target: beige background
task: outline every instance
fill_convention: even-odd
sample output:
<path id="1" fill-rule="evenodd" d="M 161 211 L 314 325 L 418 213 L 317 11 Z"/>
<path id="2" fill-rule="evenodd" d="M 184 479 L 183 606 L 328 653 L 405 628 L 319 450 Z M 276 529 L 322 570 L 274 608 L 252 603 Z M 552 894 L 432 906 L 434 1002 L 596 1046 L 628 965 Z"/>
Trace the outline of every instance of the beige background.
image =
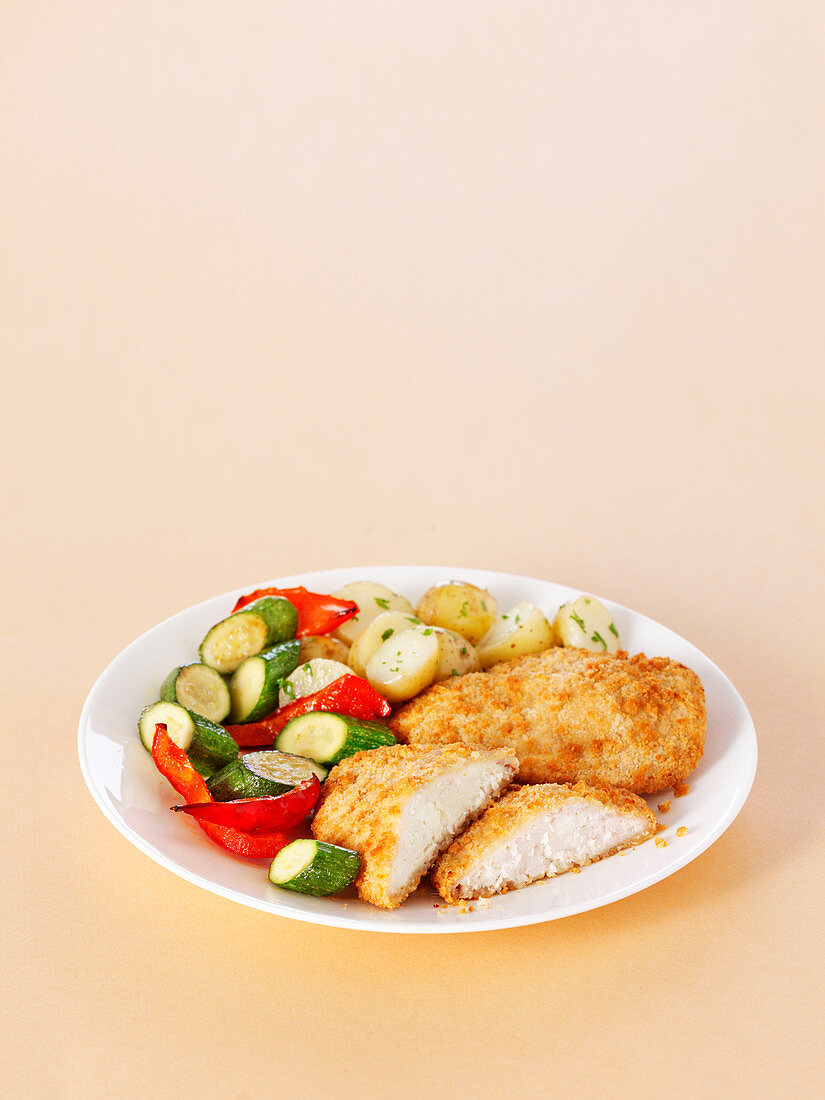
<path id="1" fill-rule="evenodd" d="M 825 193 L 825 20 L 819 3 L 426 3 L 18 2 L 0 6 L 2 275 L 3 625 L 5 788 L 1 1058 L 4 1091 L 27 1096 L 525 1096 L 817 1096 L 823 1076 L 823 577 Z M 393 937 L 301 925 L 240 907 L 183 882 L 142 856 L 106 822 L 84 787 L 76 760 L 75 729 L 84 698 L 103 666 L 137 634 L 178 609 L 235 586 L 312 568 L 378 563 L 452 563 L 522 572 L 602 593 L 661 620 L 703 648 L 735 681 L 755 715 L 761 751 L 758 780 L 742 815 L 710 851 L 671 878 L 611 907 L 542 926 L 456 937 Z"/>

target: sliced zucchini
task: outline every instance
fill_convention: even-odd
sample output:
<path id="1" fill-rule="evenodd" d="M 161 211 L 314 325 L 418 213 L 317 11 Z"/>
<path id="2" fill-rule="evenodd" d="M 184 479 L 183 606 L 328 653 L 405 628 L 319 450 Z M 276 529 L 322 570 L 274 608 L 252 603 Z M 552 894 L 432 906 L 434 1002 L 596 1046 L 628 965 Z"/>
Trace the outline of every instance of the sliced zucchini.
<path id="1" fill-rule="evenodd" d="M 247 754 L 232 762 L 211 777 L 207 785 L 216 801 L 229 801 L 240 798 L 249 798 L 286 793 L 301 782 L 316 774 L 322 782 L 326 777 L 327 769 L 308 759 L 274 750 L 264 750 Z"/>
<path id="2" fill-rule="evenodd" d="M 211 628 L 201 643 L 199 654 L 203 663 L 223 674 L 234 672 L 245 659 L 295 636 L 298 621 L 296 609 L 289 601 L 281 597 L 266 596 L 259 599 L 231 615 Z"/>
<path id="3" fill-rule="evenodd" d="M 314 896 L 326 896 L 339 892 L 351 884 L 358 875 L 361 859 L 357 852 L 313 839 L 299 839 L 285 846 L 275 857 L 270 865 L 269 880 L 279 887 Z"/>
<path id="4" fill-rule="evenodd" d="M 238 745 L 220 726 L 201 715 L 176 703 L 160 701 L 146 707 L 141 713 L 138 724 L 141 739 L 147 750 L 151 751 L 155 733 L 155 726 L 159 723 L 165 724 L 170 739 L 188 754 L 199 770 L 203 770 L 199 765 L 210 771 L 225 766 L 238 758 Z"/>
<path id="5" fill-rule="evenodd" d="M 292 719 L 279 734 L 275 743 L 276 749 L 289 753 L 296 753 L 326 766 L 331 767 L 358 751 L 370 749 L 385 745 L 396 745 L 396 739 L 386 726 L 378 722 L 362 721 L 329 712 L 313 711 Z"/>
<path id="6" fill-rule="evenodd" d="M 343 676 L 351 674 L 352 670 L 347 664 L 338 661 L 321 658 L 313 658 L 297 667 L 286 679 L 280 690 L 279 700 L 280 706 L 285 706 L 295 700 L 318 691 Z"/>
<path id="7" fill-rule="evenodd" d="M 292 672 L 297 667 L 300 651 L 300 643 L 296 638 L 253 656 L 246 658 L 232 675 L 229 687 L 231 698 L 231 722 L 242 723 L 255 721 L 266 716 L 279 706 L 279 693 L 281 680 Z"/>
<path id="8" fill-rule="evenodd" d="M 159 698 L 165 702 L 178 703 L 182 706 L 216 723 L 222 722 L 229 715 L 231 702 L 229 688 L 220 673 L 205 664 L 195 663 L 173 669 L 162 685 Z"/>

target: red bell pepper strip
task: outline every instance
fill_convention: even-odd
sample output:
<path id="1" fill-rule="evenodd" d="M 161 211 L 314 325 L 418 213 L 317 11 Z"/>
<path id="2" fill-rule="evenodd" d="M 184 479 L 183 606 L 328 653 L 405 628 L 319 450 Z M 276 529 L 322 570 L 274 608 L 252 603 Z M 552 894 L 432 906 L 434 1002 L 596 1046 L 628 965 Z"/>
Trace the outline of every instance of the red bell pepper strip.
<path id="1" fill-rule="evenodd" d="M 295 606 L 298 616 L 297 637 L 320 635 L 328 633 L 356 615 L 359 609 L 356 602 L 338 599 L 328 595 L 310 592 L 304 586 L 285 589 L 271 587 L 259 589 L 239 598 L 233 609 L 233 613 L 250 603 L 264 596 L 284 597 Z"/>
<path id="2" fill-rule="evenodd" d="M 246 833 L 256 834 L 293 828 L 300 824 L 315 805 L 320 794 L 320 782 L 317 776 L 312 776 L 284 794 L 223 802 L 199 803 L 172 807 L 177 811 L 184 812 L 193 817 L 200 823 L 207 822 L 232 827 Z"/>
<path id="3" fill-rule="evenodd" d="M 344 675 L 318 691 L 303 697 L 281 708 L 259 722 L 225 726 L 226 732 L 242 747 L 256 747 L 271 744 L 287 723 L 294 717 L 313 711 L 323 711 L 332 712 L 362 720 L 372 720 L 388 716 L 392 709 L 387 700 L 366 681 L 354 675 Z"/>
<path id="4" fill-rule="evenodd" d="M 186 753 L 171 740 L 164 724 L 156 724 L 151 756 L 159 770 L 179 794 L 193 804 L 208 804 L 214 801 L 203 779 L 192 766 Z M 207 822 L 198 822 L 202 830 L 218 845 L 233 854 L 255 858 L 273 858 L 287 843 L 287 838 L 280 832 L 259 833 L 251 836 L 233 828 Z"/>

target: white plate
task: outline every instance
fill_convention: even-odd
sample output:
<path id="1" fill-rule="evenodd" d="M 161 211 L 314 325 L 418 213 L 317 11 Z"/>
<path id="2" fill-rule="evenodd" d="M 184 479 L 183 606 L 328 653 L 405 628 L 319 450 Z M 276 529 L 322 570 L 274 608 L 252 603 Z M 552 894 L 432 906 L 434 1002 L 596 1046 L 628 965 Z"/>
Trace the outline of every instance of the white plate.
<path id="1" fill-rule="evenodd" d="M 754 724 L 742 699 L 726 676 L 692 644 L 653 620 L 600 597 L 613 614 L 625 649 L 676 658 L 701 677 L 707 696 L 708 726 L 705 756 L 689 779 L 689 793 L 679 799 L 664 791 L 647 799 L 655 813 L 657 803 L 669 799 L 672 809 L 660 816 L 666 847 L 656 846 L 653 841 L 585 868 L 475 905 L 473 912 L 435 905 L 441 900 L 428 886 L 420 889 L 396 911 L 382 911 L 359 901 L 352 891 L 334 898 L 314 898 L 282 891 L 267 881 L 267 861 L 231 857 L 208 842 L 195 824 L 169 812 L 177 797 L 157 772 L 137 736 L 136 719 L 143 706 L 155 700 L 161 683 L 171 668 L 197 658 L 197 647 L 209 627 L 229 613 L 238 595 L 261 585 L 253 584 L 187 609 L 154 627 L 128 646 L 103 672 L 86 701 L 79 725 L 79 755 L 84 777 L 95 800 L 115 827 L 141 851 L 179 876 L 221 896 L 279 916 L 340 927 L 396 933 L 447 933 L 497 929 L 548 921 L 599 907 L 645 889 L 691 862 L 721 836 L 743 807 L 755 776 L 757 752 Z M 460 568 L 391 566 L 341 569 L 289 577 L 271 583 L 286 587 L 302 584 L 314 591 L 332 592 L 352 579 L 376 579 L 415 602 L 430 585 L 457 578 L 488 588 L 503 608 L 527 599 L 552 615 L 560 604 L 580 592 L 569 587 L 515 575 Z M 684 837 L 675 835 L 682 825 L 688 830 Z"/>

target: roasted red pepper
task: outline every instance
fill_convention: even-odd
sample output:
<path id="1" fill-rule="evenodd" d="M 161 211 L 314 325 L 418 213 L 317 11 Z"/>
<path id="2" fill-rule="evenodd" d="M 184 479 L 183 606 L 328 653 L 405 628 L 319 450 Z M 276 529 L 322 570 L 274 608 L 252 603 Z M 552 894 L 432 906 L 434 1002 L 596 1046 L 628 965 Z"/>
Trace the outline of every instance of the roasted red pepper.
<path id="1" fill-rule="evenodd" d="M 324 711 L 337 713 L 362 720 L 372 720 L 389 716 L 391 708 L 387 700 L 366 681 L 354 675 L 344 675 L 318 691 L 303 697 L 281 708 L 259 722 L 225 727 L 227 732 L 242 747 L 257 747 L 272 743 L 277 735 L 292 718 L 313 711 Z"/>
<path id="2" fill-rule="evenodd" d="M 159 771 L 167 778 L 178 794 L 192 804 L 208 804 L 214 801 L 203 779 L 192 766 L 186 753 L 176 745 L 168 735 L 165 724 L 156 724 L 152 750 L 152 757 Z M 200 828 L 218 845 L 233 854 L 255 858 L 272 858 L 287 844 L 287 838 L 280 832 L 260 833 L 249 835 L 231 827 L 199 821 Z"/>
<path id="3" fill-rule="evenodd" d="M 295 606 L 298 616 L 297 637 L 326 634 L 358 614 L 358 605 L 352 601 L 341 600 L 328 595 L 311 592 L 301 586 L 295 588 L 281 589 L 273 587 L 259 589 L 239 598 L 233 609 L 233 613 L 250 603 L 264 596 L 284 597 Z"/>
<path id="4" fill-rule="evenodd" d="M 184 812 L 193 817 L 200 823 L 207 822 L 231 827 L 246 833 L 256 834 L 294 828 L 300 824 L 315 805 L 320 794 L 320 780 L 314 775 L 283 795 L 234 800 L 226 802 L 206 802 L 173 807 L 174 810 Z"/>

